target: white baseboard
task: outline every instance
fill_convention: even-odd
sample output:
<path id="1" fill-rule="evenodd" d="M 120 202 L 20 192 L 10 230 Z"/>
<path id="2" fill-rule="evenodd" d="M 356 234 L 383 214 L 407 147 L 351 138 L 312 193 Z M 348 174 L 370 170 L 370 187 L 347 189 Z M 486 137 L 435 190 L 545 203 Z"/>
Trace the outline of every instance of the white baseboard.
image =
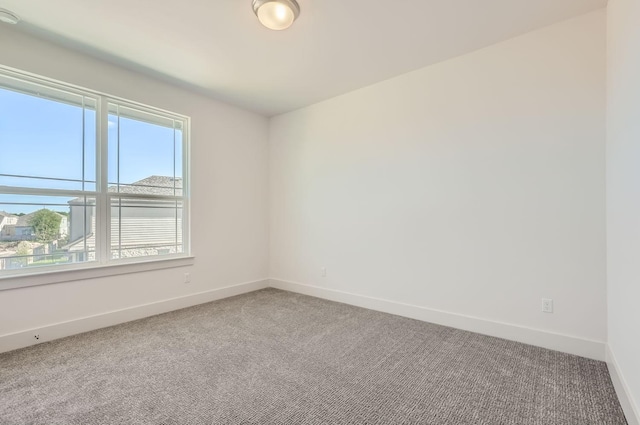
<path id="1" fill-rule="evenodd" d="M 269 287 L 290 291 L 397 315 L 529 344 L 603 361 L 605 360 L 605 343 L 499 322 L 407 304 L 277 279 L 269 279 L 244 283 L 199 293 L 86 317 L 10 334 L 0 335 L 0 353 L 9 351 L 56 339 L 110 326 L 200 304 L 209 302 Z M 41 335 L 39 340 L 33 339 L 36 334 Z"/>
<path id="2" fill-rule="evenodd" d="M 254 291 L 268 287 L 268 280 L 259 280 L 216 289 L 203 292 L 128 308 L 50 325 L 38 328 L 0 336 L 0 353 L 9 351 L 69 336 L 131 321 L 192 306 Z M 36 334 L 40 336 L 39 340 L 34 339 Z"/>
<path id="3" fill-rule="evenodd" d="M 606 354 L 606 360 L 611 378 L 619 400 L 625 414 L 628 424 L 629 425 L 640 425 L 640 408 L 635 404 L 628 386 L 611 348 L 607 343 Z"/>
<path id="4" fill-rule="evenodd" d="M 424 321 L 501 338 L 559 351 L 601 361 L 605 361 L 605 349 L 606 343 L 505 323 L 417 306 L 330 289 L 276 279 L 269 279 L 271 287 L 321 298 Z"/>

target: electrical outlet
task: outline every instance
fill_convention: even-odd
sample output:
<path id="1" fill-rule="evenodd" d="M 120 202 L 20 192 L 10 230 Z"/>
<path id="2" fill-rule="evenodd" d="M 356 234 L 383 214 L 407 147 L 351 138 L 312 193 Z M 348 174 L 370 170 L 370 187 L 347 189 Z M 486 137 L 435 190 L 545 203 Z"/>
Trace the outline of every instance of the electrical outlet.
<path id="1" fill-rule="evenodd" d="M 184 273 L 184 282 L 185 284 L 190 283 L 191 283 L 191 277 L 190 273 Z"/>
<path id="2" fill-rule="evenodd" d="M 322 267 L 321 270 L 321 275 L 322 277 L 326 277 L 327 275 L 327 269 L 324 267 Z"/>
<path id="3" fill-rule="evenodd" d="M 543 298 L 542 301 L 542 312 L 547 313 L 553 313 L 553 299 L 547 299 Z"/>

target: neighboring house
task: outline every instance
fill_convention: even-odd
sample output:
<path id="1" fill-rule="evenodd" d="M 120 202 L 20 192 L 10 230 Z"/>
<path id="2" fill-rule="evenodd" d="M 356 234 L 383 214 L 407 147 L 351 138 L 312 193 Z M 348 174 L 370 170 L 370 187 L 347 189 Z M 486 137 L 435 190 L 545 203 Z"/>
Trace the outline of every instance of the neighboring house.
<path id="1" fill-rule="evenodd" d="M 173 201 L 141 198 L 133 199 L 124 198 L 120 204 L 113 203 L 111 209 L 111 243 L 113 259 L 182 252 L 182 208 Z M 95 256 L 95 225 L 95 201 L 84 202 L 81 197 L 70 201 L 70 244 L 62 248 L 77 257 L 73 261 L 93 260 Z M 130 185 L 113 186 L 109 188 L 109 192 L 136 195 L 182 195 L 182 179 L 163 176 L 151 176 Z"/>
<path id="2" fill-rule="evenodd" d="M 31 219 L 38 211 L 18 217 L 14 216 L 15 220 L 12 219 L 12 224 L 3 225 L 0 232 L 0 240 L 5 241 L 29 241 L 34 240 L 36 236 L 30 223 Z M 69 232 L 68 227 L 68 218 L 64 215 L 55 213 L 61 217 L 61 221 L 60 223 L 58 237 L 62 239 L 66 238 Z M 3 215 L 6 213 L 0 213 Z"/>
<path id="3" fill-rule="evenodd" d="M 3 231 L 6 225 L 15 225 L 17 222 L 19 217 L 3 211 L 0 211 L 0 234 L 1 236 Z"/>

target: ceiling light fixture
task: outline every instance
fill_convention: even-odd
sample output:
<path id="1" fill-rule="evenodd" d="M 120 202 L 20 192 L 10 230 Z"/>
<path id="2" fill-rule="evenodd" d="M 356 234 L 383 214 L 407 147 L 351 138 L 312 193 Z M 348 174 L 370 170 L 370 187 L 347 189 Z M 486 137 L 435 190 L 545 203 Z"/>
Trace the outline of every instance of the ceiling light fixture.
<path id="1" fill-rule="evenodd" d="M 300 8 L 296 0 L 253 0 L 253 9 L 260 22 L 266 27 L 273 30 L 283 30 L 291 26 L 300 14 Z"/>
<path id="2" fill-rule="evenodd" d="M 20 22 L 20 18 L 18 16 L 11 12 L 5 9 L 0 8 L 0 21 L 5 23 L 12 24 L 16 24 Z"/>

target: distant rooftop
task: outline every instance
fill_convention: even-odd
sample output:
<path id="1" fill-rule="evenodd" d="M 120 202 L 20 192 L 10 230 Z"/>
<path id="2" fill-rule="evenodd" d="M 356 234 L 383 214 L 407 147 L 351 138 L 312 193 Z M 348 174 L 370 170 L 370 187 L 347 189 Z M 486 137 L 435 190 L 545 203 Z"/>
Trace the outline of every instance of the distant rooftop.
<path id="1" fill-rule="evenodd" d="M 44 210 L 47 208 L 43 208 L 39 210 L 19 217 L 17 221 L 16 226 L 21 227 L 26 227 L 30 226 L 29 222 L 34 215 L 40 211 Z M 62 217 L 64 217 L 63 215 L 53 211 L 56 214 Z"/>
<path id="2" fill-rule="evenodd" d="M 147 195 L 182 196 L 183 183 L 183 179 L 179 177 L 176 178 L 168 176 L 163 176 L 153 175 L 130 184 L 112 185 L 108 187 L 108 192 L 113 193 L 130 194 L 134 195 L 139 194 Z M 72 203 L 83 202 L 83 198 L 76 198 L 68 203 Z"/>
<path id="3" fill-rule="evenodd" d="M 139 194 L 168 195 L 174 195 L 174 188 L 175 190 L 175 195 L 181 196 L 182 192 L 182 178 L 175 178 L 167 176 L 161 176 L 153 175 L 151 176 L 131 184 L 109 186 L 108 191 L 114 193 Z"/>

